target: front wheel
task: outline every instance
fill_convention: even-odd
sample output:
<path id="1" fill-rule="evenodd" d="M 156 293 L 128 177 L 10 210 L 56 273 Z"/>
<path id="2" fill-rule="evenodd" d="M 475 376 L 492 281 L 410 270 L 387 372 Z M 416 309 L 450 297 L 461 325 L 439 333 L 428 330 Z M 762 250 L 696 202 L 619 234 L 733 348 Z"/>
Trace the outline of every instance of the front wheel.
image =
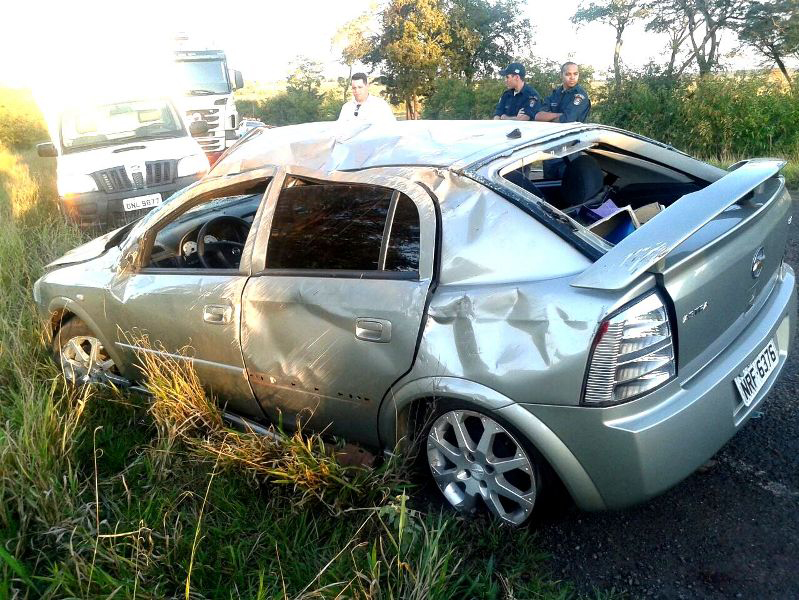
<path id="1" fill-rule="evenodd" d="M 72 318 L 60 327 L 54 336 L 52 346 L 54 357 L 65 377 L 71 383 L 80 385 L 91 383 L 97 383 L 106 384 L 111 383 L 119 385 L 127 382 L 119 376 L 117 368 L 101 342 L 85 323 L 76 318 Z"/>
<path id="2" fill-rule="evenodd" d="M 483 503 L 496 518 L 513 525 L 520 525 L 530 517 L 538 497 L 541 479 L 538 458 L 521 440 L 521 436 L 492 417 L 472 409 L 447 407 L 438 410 L 427 429 L 425 438 L 427 461 L 435 482 L 449 503 L 461 512 L 472 513 Z"/>

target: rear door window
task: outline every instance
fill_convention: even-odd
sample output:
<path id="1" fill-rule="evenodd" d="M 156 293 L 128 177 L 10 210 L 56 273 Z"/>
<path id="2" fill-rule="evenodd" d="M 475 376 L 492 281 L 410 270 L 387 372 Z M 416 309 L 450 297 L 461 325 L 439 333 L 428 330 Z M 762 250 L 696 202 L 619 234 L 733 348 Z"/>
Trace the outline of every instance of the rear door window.
<path id="1" fill-rule="evenodd" d="M 283 189 L 277 201 L 268 243 L 266 266 L 268 270 L 329 270 L 362 272 L 376 271 L 418 272 L 419 254 L 419 217 L 414 203 L 406 196 L 387 188 L 365 185 L 333 184 L 300 183 Z"/>

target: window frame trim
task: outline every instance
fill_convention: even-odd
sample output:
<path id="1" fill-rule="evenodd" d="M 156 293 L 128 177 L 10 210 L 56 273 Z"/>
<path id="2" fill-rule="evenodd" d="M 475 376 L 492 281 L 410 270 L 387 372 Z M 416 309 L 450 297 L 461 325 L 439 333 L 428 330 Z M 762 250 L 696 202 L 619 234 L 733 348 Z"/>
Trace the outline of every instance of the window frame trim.
<path id="1" fill-rule="evenodd" d="M 309 269 L 269 269 L 266 265 L 266 256 L 277 202 L 289 178 L 301 178 L 324 184 L 339 185 L 344 184 L 377 186 L 392 190 L 392 201 L 396 192 L 406 195 L 416 206 L 420 227 L 420 250 L 418 271 L 349 271 L 350 274 L 361 273 L 376 273 L 381 275 L 376 278 L 393 278 L 393 276 L 383 277 L 386 273 L 417 273 L 416 280 L 428 280 L 433 278 L 437 241 L 438 221 L 436 215 L 435 201 L 424 187 L 408 178 L 408 169 L 385 168 L 376 173 L 374 168 L 361 171 L 334 172 L 322 173 L 308 168 L 296 166 L 286 166 L 280 168 L 274 175 L 269 189 L 262 205 L 265 207 L 254 243 L 251 258 L 251 274 L 256 275 L 290 271 L 298 277 L 313 271 Z M 315 270 L 323 276 L 323 270 Z M 384 242 L 388 239 L 384 234 Z"/>

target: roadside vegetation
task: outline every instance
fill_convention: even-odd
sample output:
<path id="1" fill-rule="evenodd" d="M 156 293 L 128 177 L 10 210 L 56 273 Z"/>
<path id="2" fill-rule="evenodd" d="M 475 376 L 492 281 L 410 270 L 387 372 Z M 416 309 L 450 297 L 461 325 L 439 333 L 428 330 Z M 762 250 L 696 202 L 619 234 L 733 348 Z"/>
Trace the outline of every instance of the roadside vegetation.
<path id="1" fill-rule="evenodd" d="M 333 447 L 316 437 L 290 432 L 280 442 L 227 428 L 212 400 L 204 395 L 191 370 L 176 364 L 146 361 L 150 395 L 107 389 L 76 389 L 66 384 L 49 357 L 49 343 L 32 305 L 32 285 L 47 263 L 84 239 L 82 233 L 60 220 L 55 201 L 53 161 L 38 158 L 27 143 L 14 136 L 0 139 L 0 598 L 470 598 L 576 598 L 571 585 L 550 579 L 532 527 L 513 531 L 484 519 L 466 520 L 421 499 L 405 464 L 391 461 L 371 470 L 341 464 Z M 1 108 L 0 119 L 17 119 Z"/>

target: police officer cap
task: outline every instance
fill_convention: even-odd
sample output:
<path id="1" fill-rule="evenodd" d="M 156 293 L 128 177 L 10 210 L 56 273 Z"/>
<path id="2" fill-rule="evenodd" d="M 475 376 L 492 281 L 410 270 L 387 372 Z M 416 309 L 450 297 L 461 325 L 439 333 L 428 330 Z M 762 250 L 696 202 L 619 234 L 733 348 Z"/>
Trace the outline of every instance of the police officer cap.
<path id="1" fill-rule="evenodd" d="M 500 74 L 504 76 L 509 75 L 515 74 L 519 75 L 522 79 L 525 77 L 526 73 L 524 66 L 522 64 L 514 62 L 509 64 L 504 70 L 500 71 Z"/>

